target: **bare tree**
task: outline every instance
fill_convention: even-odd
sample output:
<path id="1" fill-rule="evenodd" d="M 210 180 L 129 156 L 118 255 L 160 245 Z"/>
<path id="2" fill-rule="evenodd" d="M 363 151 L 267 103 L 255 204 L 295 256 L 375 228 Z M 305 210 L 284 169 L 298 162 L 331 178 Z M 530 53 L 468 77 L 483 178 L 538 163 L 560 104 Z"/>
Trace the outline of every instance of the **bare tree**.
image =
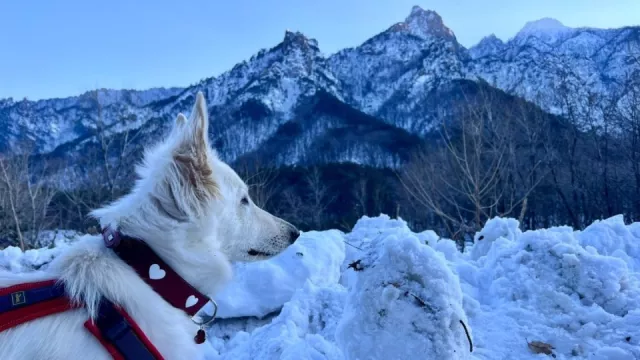
<path id="1" fill-rule="evenodd" d="M 69 205 L 67 212 L 75 214 L 76 220 L 84 219 L 88 211 L 110 201 L 114 200 L 129 188 L 132 179 L 133 157 L 136 149 L 134 144 L 138 135 L 138 131 L 132 131 L 129 125 L 136 120 L 136 116 L 127 111 L 127 107 L 117 103 L 108 106 L 108 112 L 100 99 L 100 90 L 90 91 L 87 101 L 87 107 L 93 109 L 86 118 L 91 136 L 88 142 L 82 144 L 84 152 L 81 157 L 69 159 L 67 170 L 67 179 L 74 184 L 65 186 L 64 194 Z"/>
<path id="2" fill-rule="evenodd" d="M 39 246 L 38 241 L 43 230 L 51 225 L 48 215 L 49 206 L 56 191 L 49 180 L 51 176 L 46 161 L 42 160 L 37 164 L 32 164 L 31 157 L 31 151 L 21 149 L 10 155 L 0 155 L 0 208 L 3 212 L 2 233 L 12 233 L 23 251 L 29 246 Z"/>
<path id="3" fill-rule="evenodd" d="M 281 187 L 277 181 L 278 171 L 275 166 L 266 166 L 257 160 L 251 163 L 244 163 L 240 165 L 237 172 L 245 181 L 249 187 L 249 194 L 253 202 L 259 207 L 264 209 L 268 209 L 277 194 L 281 192 Z"/>
<path id="4" fill-rule="evenodd" d="M 288 188 L 283 191 L 280 195 L 281 199 L 281 205 L 276 211 L 278 215 L 286 219 L 290 222 L 297 224 L 304 224 L 306 221 L 306 207 L 302 198 L 296 194 L 294 188 Z"/>
<path id="5" fill-rule="evenodd" d="M 369 193 L 368 189 L 369 179 L 363 176 L 362 176 L 352 185 L 356 208 L 355 210 L 358 217 L 361 217 L 368 214 Z"/>
<path id="6" fill-rule="evenodd" d="M 622 148 L 621 154 L 626 163 L 624 167 L 630 172 L 630 178 L 634 180 L 629 184 L 629 188 L 633 189 L 633 193 L 631 197 L 632 203 L 630 211 L 631 219 L 640 219 L 640 69 L 637 69 L 627 76 L 625 85 L 621 95 L 617 100 L 615 110 L 618 120 L 616 125 L 620 128 L 621 138 L 620 144 Z M 637 64 L 640 66 L 640 56 Z"/>
<path id="7" fill-rule="evenodd" d="M 539 169 L 541 162 L 536 160 L 529 169 L 518 166 L 517 155 L 518 142 L 522 141 L 515 133 L 517 123 L 514 119 L 517 115 L 502 105 L 489 93 L 481 92 L 473 99 L 468 99 L 455 118 L 454 126 L 443 121 L 440 131 L 442 146 L 423 149 L 415 154 L 412 159 L 400 172 L 400 180 L 412 199 L 437 216 L 453 238 L 458 240 L 481 229 L 486 220 L 495 216 L 507 216 L 518 210 L 523 213 L 522 204 L 539 182 L 532 173 Z"/>
<path id="8" fill-rule="evenodd" d="M 23 181 L 22 176 L 17 170 L 9 166 L 15 163 L 3 156 L 0 160 L 0 167 L 2 171 L 3 198 L 6 202 L 3 207 L 4 212 L 8 213 L 11 218 L 13 227 L 20 247 L 22 251 L 25 251 L 25 242 L 21 227 L 23 226 L 20 217 L 20 201 L 23 197 L 21 182 Z"/>
<path id="9" fill-rule="evenodd" d="M 322 228 L 325 222 L 326 216 L 326 211 L 328 207 L 334 200 L 334 198 L 329 196 L 329 188 L 326 183 L 322 178 L 320 169 L 316 166 L 311 169 L 305 176 L 305 181 L 308 191 L 308 195 L 304 205 L 308 216 L 307 218 L 310 225 L 317 229 Z"/>
<path id="10" fill-rule="evenodd" d="M 132 142 L 136 139 L 127 125 L 136 120 L 135 115 L 129 114 L 122 108 L 118 111 L 114 111 L 116 119 L 110 124 L 105 122 L 103 106 L 100 100 L 99 93 L 99 89 L 91 92 L 96 109 L 96 116 L 91 118 L 95 138 L 99 147 L 100 163 L 103 170 L 103 179 L 106 183 L 109 193 L 111 199 L 115 198 L 116 191 L 121 185 L 124 170 L 130 162 L 126 161 L 132 150 Z M 124 126 L 124 131 L 118 131 L 118 126 Z"/>

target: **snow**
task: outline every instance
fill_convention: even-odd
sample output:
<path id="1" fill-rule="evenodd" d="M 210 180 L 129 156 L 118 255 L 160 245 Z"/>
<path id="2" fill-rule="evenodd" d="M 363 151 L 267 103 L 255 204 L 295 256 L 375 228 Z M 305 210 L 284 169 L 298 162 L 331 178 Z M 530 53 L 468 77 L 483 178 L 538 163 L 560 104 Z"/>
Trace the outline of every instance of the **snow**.
<path id="1" fill-rule="evenodd" d="M 25 250 L 24 254 L 19 247 L 10 246 L 0 251 L 0 271 L 7 270 L 17 273 L 37 269 L 48 263 L 63 250 L 65 246 L 58 246 L 51 249 L 47 248 Z"/>
<path id="2" fill-rule="evenodd" d="M 344 260 L 345 246 L 340 232 L 335 230 L 321 233 L 315 232 L 306 233 L 295 243 L 284 252 L 272 260 L 255 263 L 244 263 L 234 264 L 234 275 L 235 281 L 229 285 L 219 294 L 215 298 L 219 308 L 217 316 L 221 318 L 228 318 L 250 316 L 262 317 L 280 309 L 284 303 L 291 299 L 294 293 L 308 281 L 321 285 L 337 283 L 340 277 L 340 267 Z M 208 313 L 213 312 L 210 306 Z"/>
<path id="3" fill-rule="evenodd" d="M 400 235 L 382 233 L 371 240 L 376 244 L 361 255 L 359 266 L 363 266 L 349 291 L 342 317 L 338 323 L 336 331 L 336 341 L 347 359 L 363 359 L 373 354 L 380 359 L 408 359 L 417 354 L 429 354 L 435 359 L 468 359 L 468 341 L 460 322 L 469 323 L 462 308 L 462 292 L 459 283 L 441 255 L 411 234 Z"/>
<path id="4" fill-rule="evenodd" d="M 36 242 L 47 246 L 39 249 L 28 249 L 23 253 L 18 246 L 10 246 L 0 251 L 0 271 L 7 270 L 17 273 L 36 269 L 40 269 L 44 270 L 49 262 L 73 242 L 80 234 L 72 230 L 58 230 L 54 231 L 41 231 Z M 25 233 L 25 238 L 31 234 Z"/>
<path id="5" fill-rule="evenodd" d="M 537 341 L 552 345 L 555 359 L 640 359 L 640 223 L 625 224 L 621 215 L 598 221 L 580 232 L 565 226 L 522 232 L 516 219 L 491 218 L 462 254 L 451 240 L 441 238 L 433 231 L 413 232 L 403 220 L 382 215 L 374 218 L 363 217 L 348 234 L 336 230 L 305 232 L 295 244 L 278 256 L 267 261 L 235 265 L 235 279 L 215 298 L 219 306 L 219 317 L 208 331 L 208 341 L 204 346 L 208 359 L 405 359 L 415 358 L 442 359 L 545 359 L 547 355 L 534 353 L 527 343 Z M 63 241 L 53 247 L 22 253 L 15 247 L 0 251 L 0 267 L 20 272 L 55 256 L 67 246 Z M 464 328 L 466 324 L 473 343 L 472 353 Z"/>
<path id="6" fill-rule="evenodd" d="M 487 359 L 494 358 L 494 352 L 508 354 L 514 358 L 527 358 L 527 349 L 517 346 L 524 338 L 551 343 L 556 349 L 556 354 L 568 357 L 574 352 L 578 358 L 597 359 L 604 346 L 614 347 L 618 353 L 626 353 L 628 359 L 640 357 L 639 339 L 636 334 L 640 334 L 640 301 L 639 272 L 631 270 L 622 259 L 598 253 L 598 249 L 621 239 L 611 235 L 613 228 L 619 225 L 614 218 L 591 226 L 600 228 L 599 235 L 609 232 L 609 236 L 598 236 L 592 228 L 578 233 L 567 227 L 561 227 L 521 233 L 516 220 L 492 219 L 476 237 L 485 236 L 479 243 L 488 242 L 471 248 L 469 258 L 458 259 L 455 264 L 463 289 L 471 298 L 466 309 L 477 336 L 478 354 Z M 637 235 L 630 251 L 636 252 L 640 246 Z M 624 226 L 630 233 L 638 225 Z M 587 236 L 593 245 L 582 245 Z M 478 328 L 476 324 L 483 324 L 483 328 Z M 631 335 L 630 342 L 624 339 Z"/>

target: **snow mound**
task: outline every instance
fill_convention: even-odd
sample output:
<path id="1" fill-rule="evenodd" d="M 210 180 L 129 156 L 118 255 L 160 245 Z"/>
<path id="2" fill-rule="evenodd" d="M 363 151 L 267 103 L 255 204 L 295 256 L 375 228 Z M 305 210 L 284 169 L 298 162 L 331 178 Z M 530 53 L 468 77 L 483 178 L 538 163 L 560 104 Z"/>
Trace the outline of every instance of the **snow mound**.
<path id="1" fill-rule="evenodd" d="M 219 307 L 217 316 L 221 318 L 228 318 L 249 316 L 262 317 L 281 309 L 284 304 L 291 299 L 295 291 L 303 286 L 308 279 L 319 285 L 337 283 L 340 277 L 340 268 L 345 258 L 345 247 L 342 234 L 338 230 L 333 230 L 321 233 L 315 232 L 303 233 L 296 242 L 279 255 L 266 261 L 234 264 L 234 281 L 223 289 L 215 298 Z M 212 309 L 210 305 L 205 311 L 212 313 Z"/>
<path id="2" fill-rule="evenodd" d="M 628 226 L 624 223 L 623 215 L 619 215 L 602 221 L 597 221 L 592 224 L 583 231 L 576 234 L 578 240 L 580 245 L 588 249 L 593 248 L 600 254 L 615 257 L 624 260 L 629 268 L 636 272 L 640 272 L 640 223 L 635 223 Z"/>
<path id="3" fill-rule="evenodd" d="M 337 343 L 349 359 L 370 359 L 372 354 L 381 359 L 407 359 L 419 354 L 429 354 L 435 359 L 466 359 L 469 353 L 469 344 L 461 322 L 468 322 L 462 308 L 462 293 L 457 279 L 444 261 L 444 257 L 422 242 L 402 226 L 400 233 L 389 235 L 382 233 L 371 240 L 370 251 L 357 261 L 354 270 L 358 272 L 357 280 L 349 292 L 343 316 L 338 325 L 336 336 Z M 361 232 L 365 232 L 361 225 L 356 228 Z"/>
<path id="4" fill-rule="evenodd" d="M 522 232 L 516 219 L 492 218 L 474 237 L 474 242 L 461 253 L 452 241 L 441 238 L 433 231 L 413 232 L 403 220 L 382 215 L 374 218 L 364 217 L 346 234 L 336 230 L 306 233 L 289 249 L 268 261 L 234 265 L 237 274 L 231 284 L 215 297 L 220 306 L 219 317 L 208 331 L 208 341 L 203 347 L 208 359 L 311 359 L 315 360 L 398 359 L 542 359 L 551 357 L 535 353 L 528 344 L 535 341 L 549 344 L 556 359 L 587 360 L 640 359 L 640 223 L 626 225 L 620 216 L 596 222 L 581 231 L 560 227 Z M 0 271 L 29 271 L 59 254 L 67 244 L 59 243 L 56 247 L 30 251 L 23 254 L 16 248 L 0 250 Z M 465 323 L 474 346 L 471 353 L 463 324 Z"/>
<path id="5" fill-rule="evenodd" d="M 474 245 L 471 249 L 471 255 L 472 259 L 476 260 L 481 257 L 486 255 L 491 250 L 494 243 L 500 239 L 503 239 L 509 241 L 515 241 L 516 237 L 521 234 L 518 221 L 514 219 L 507 219 L 493 218 L 488 221 L 480 232 L 476 233 L 474 237 Z"/>
<path id="6" fill-rule="evenodd" d="M 638 224 L 627 226 L 618 219 L 611 219 L 595 224 L 583 232 L 574 231 L 567 226 L 520 233 L 514 219 L 496 219 L 488 222 L 483 230 L 475 236 L 477 241 L 484 234 L 484 239 L 476 242 L 467 259 L 461 259 L 454 265 L 460 278 L 462 287 L 471 299 L 466 299 L 465 308 L 478 337 L 477 345 L 481 354 L 485 354 L 487 359 L 499 358 L 495 354 L 512 354 L 513 358 L 525 358 L 529 353 L 525 347 L 515 345 L 528 341 L 543 341 L 553 345 L 557 354 L 593 359 L 609 359 L 604 354 L 625 354 L 627 359 L 640 358 L 639 338 L 640 330 L 640 274 L 633 271 L 623 259 L 628 255 L 617 257 L 599 254 L 596 248 L 620 253 L 628 245 L 632 251 L 632 235 Z M 604 350 L 607 346 L 615 350 Z M 636 235 L 635 244 L 640 240 Z"/>

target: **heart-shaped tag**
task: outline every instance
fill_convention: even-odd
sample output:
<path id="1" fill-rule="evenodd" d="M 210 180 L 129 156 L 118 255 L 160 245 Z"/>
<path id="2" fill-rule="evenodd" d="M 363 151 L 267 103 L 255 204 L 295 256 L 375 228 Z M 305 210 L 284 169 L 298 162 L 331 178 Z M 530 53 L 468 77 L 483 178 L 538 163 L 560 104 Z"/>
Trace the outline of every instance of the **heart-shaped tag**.
<path id="1" fill-rule="evenodd" d="M 198 298 L 193 295 L 192 295 L 188 297 L 185 304 L 185 307 L 188 308 L 197 304 L 198 302 Z"/>
<path id="2" fill-rule="evenodd" d="M 153 280 L 157 280 L 161 279 L 165 277 L 166 273 L 164 270 L 162 270 L 158 264 L 154 264 L 150 266 L 149 271 L 149 278 Z"/>

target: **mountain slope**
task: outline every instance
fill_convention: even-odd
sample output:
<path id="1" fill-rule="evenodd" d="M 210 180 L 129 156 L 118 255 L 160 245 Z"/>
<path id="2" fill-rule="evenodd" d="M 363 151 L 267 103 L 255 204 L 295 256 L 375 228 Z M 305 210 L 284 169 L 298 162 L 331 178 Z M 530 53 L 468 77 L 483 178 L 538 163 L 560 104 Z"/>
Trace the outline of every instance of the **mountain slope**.
<path id="1" fill-rule="evenodd" d="M 322 54 L 316 41 L 298 32 L 286 32 L 283 41 L 271 49 L 264 49 L 219 76 L 207 78 L 190 87 L 139 91 L 100 90 L 69 98 L 37 101 L 0 100 L 0 124 L 5 130 L 0 136 L 0 152 L 15 151 L 17 144 L 33 142 L 35 151 L 73 159 L 85 155 L 88 148 L 97 149 L 98 137 L 125 133 L 134 150 L 158 138 L 179 112 L 189 113 L 196 91 L 204 91 L 212 120 L 210 137 L 223 159 L 230 162 L 251 158 L 269 159 L 277 164 L 287 164 L 347 161 L 378 166 L 398 164 L 419 141 L 424 141 L 438 124 L 453 117 L 451 109 L 473 100 L 464 96 L 474 96 L 473 86 L 465 81 L 479 81 L 483 89 L 492 92 L 488 85 L 527 99 L 556 114 L 566 114 L 595 95 L 610 95 L 622 91 L 625 83 L 640 72 L 640 27 L 609 29 L 569 28 L 550 18 L 528 23 L 514 38 L 504 42 L 491 35 L 468 50 L 457 42 L 455 35 L 438 14 L 415 6 L 404 21 L 397 23 L 356 47 L 343 50 L 327 58 Z"/>
<path id="2" fill-rule="evenodd" d="M 469 51 L 473 59 L 469 71 L 484 79 L 494 86 L 537 103 L 546 110 L 558 114 L 565 114 L 570 111 L 569 106 L 579 107 L 584 105 L 584 101 L 591 96 L 617 96 L 640 69 L 640 31 L 640 27 L 627 27 L 615 29 L 570 28 L 553 19 L 542 19 L 527 24 L 516 36 L 505 43 L 494 37 L 487 37 Z"/>
<path id="3" fill-rule="evenodd" d="M 36 152 L 48 152 L 67 142 L 86 135 L 96 128 L 97 123 L 101 122 L 104 127 L 108 127 L 119 121 L 122 117 L 135 118 L 131 126 L 138 127 L 150 113 L 147 109 L 155 102 L 173 96 L 182 90 L 177 88 L 157 88 L 142 91 L 130 90 L 113 90 L 103 89 L 68 98 L 31 101 L 24 99 L 18 102 L 11 99 L 0 100 L 0 127 L 7 130 L 0 135 L 0 152 L 4 152 L 24 142 L 33 142 Z M 100 112 L 100 120 L 97 119 Z"/>
<path id="4" fill-rule="evenodd" d="M 419 114 L 412 116 L 413 111 L 431 90 L 452 79 L 462 78 L 466 77 L 465 63 L 469 60 L 468 52 L 457 41 L 452 31 L 446 27 L 437 13 L 424 10 L 416 6 L 404 22 L 398 23 L 355 48 L 345 49 L 330 57 L 329 67 L 343 83 L 346 101 L 370 115 L 385 114 L 382 118 L 388 122 L 411 131 L 416 130 L 407 124 L 422 122 Z M 421 129 L 417 133 L 423 133 L 427 130 Z"/>
<path id="5" fill-rule="evenodd" d="M 294 119 L 281 126 L 274 135 L 257 150 L 243 156 L 244 160 L 248 159 L 257 160 L 262 163 L 272 161 L 284 165 L 330 163 L 341 163 L 345 162 L 382 167 L 395 167 L 406 159 L 411 150 L 417 148 L 421 143 L 420 137 L 388 124 L 379 119 L 363 113 L 344 103 L 324 91 L 320 91 L 315 94 L 302 100 L 296 110 Z"/>

